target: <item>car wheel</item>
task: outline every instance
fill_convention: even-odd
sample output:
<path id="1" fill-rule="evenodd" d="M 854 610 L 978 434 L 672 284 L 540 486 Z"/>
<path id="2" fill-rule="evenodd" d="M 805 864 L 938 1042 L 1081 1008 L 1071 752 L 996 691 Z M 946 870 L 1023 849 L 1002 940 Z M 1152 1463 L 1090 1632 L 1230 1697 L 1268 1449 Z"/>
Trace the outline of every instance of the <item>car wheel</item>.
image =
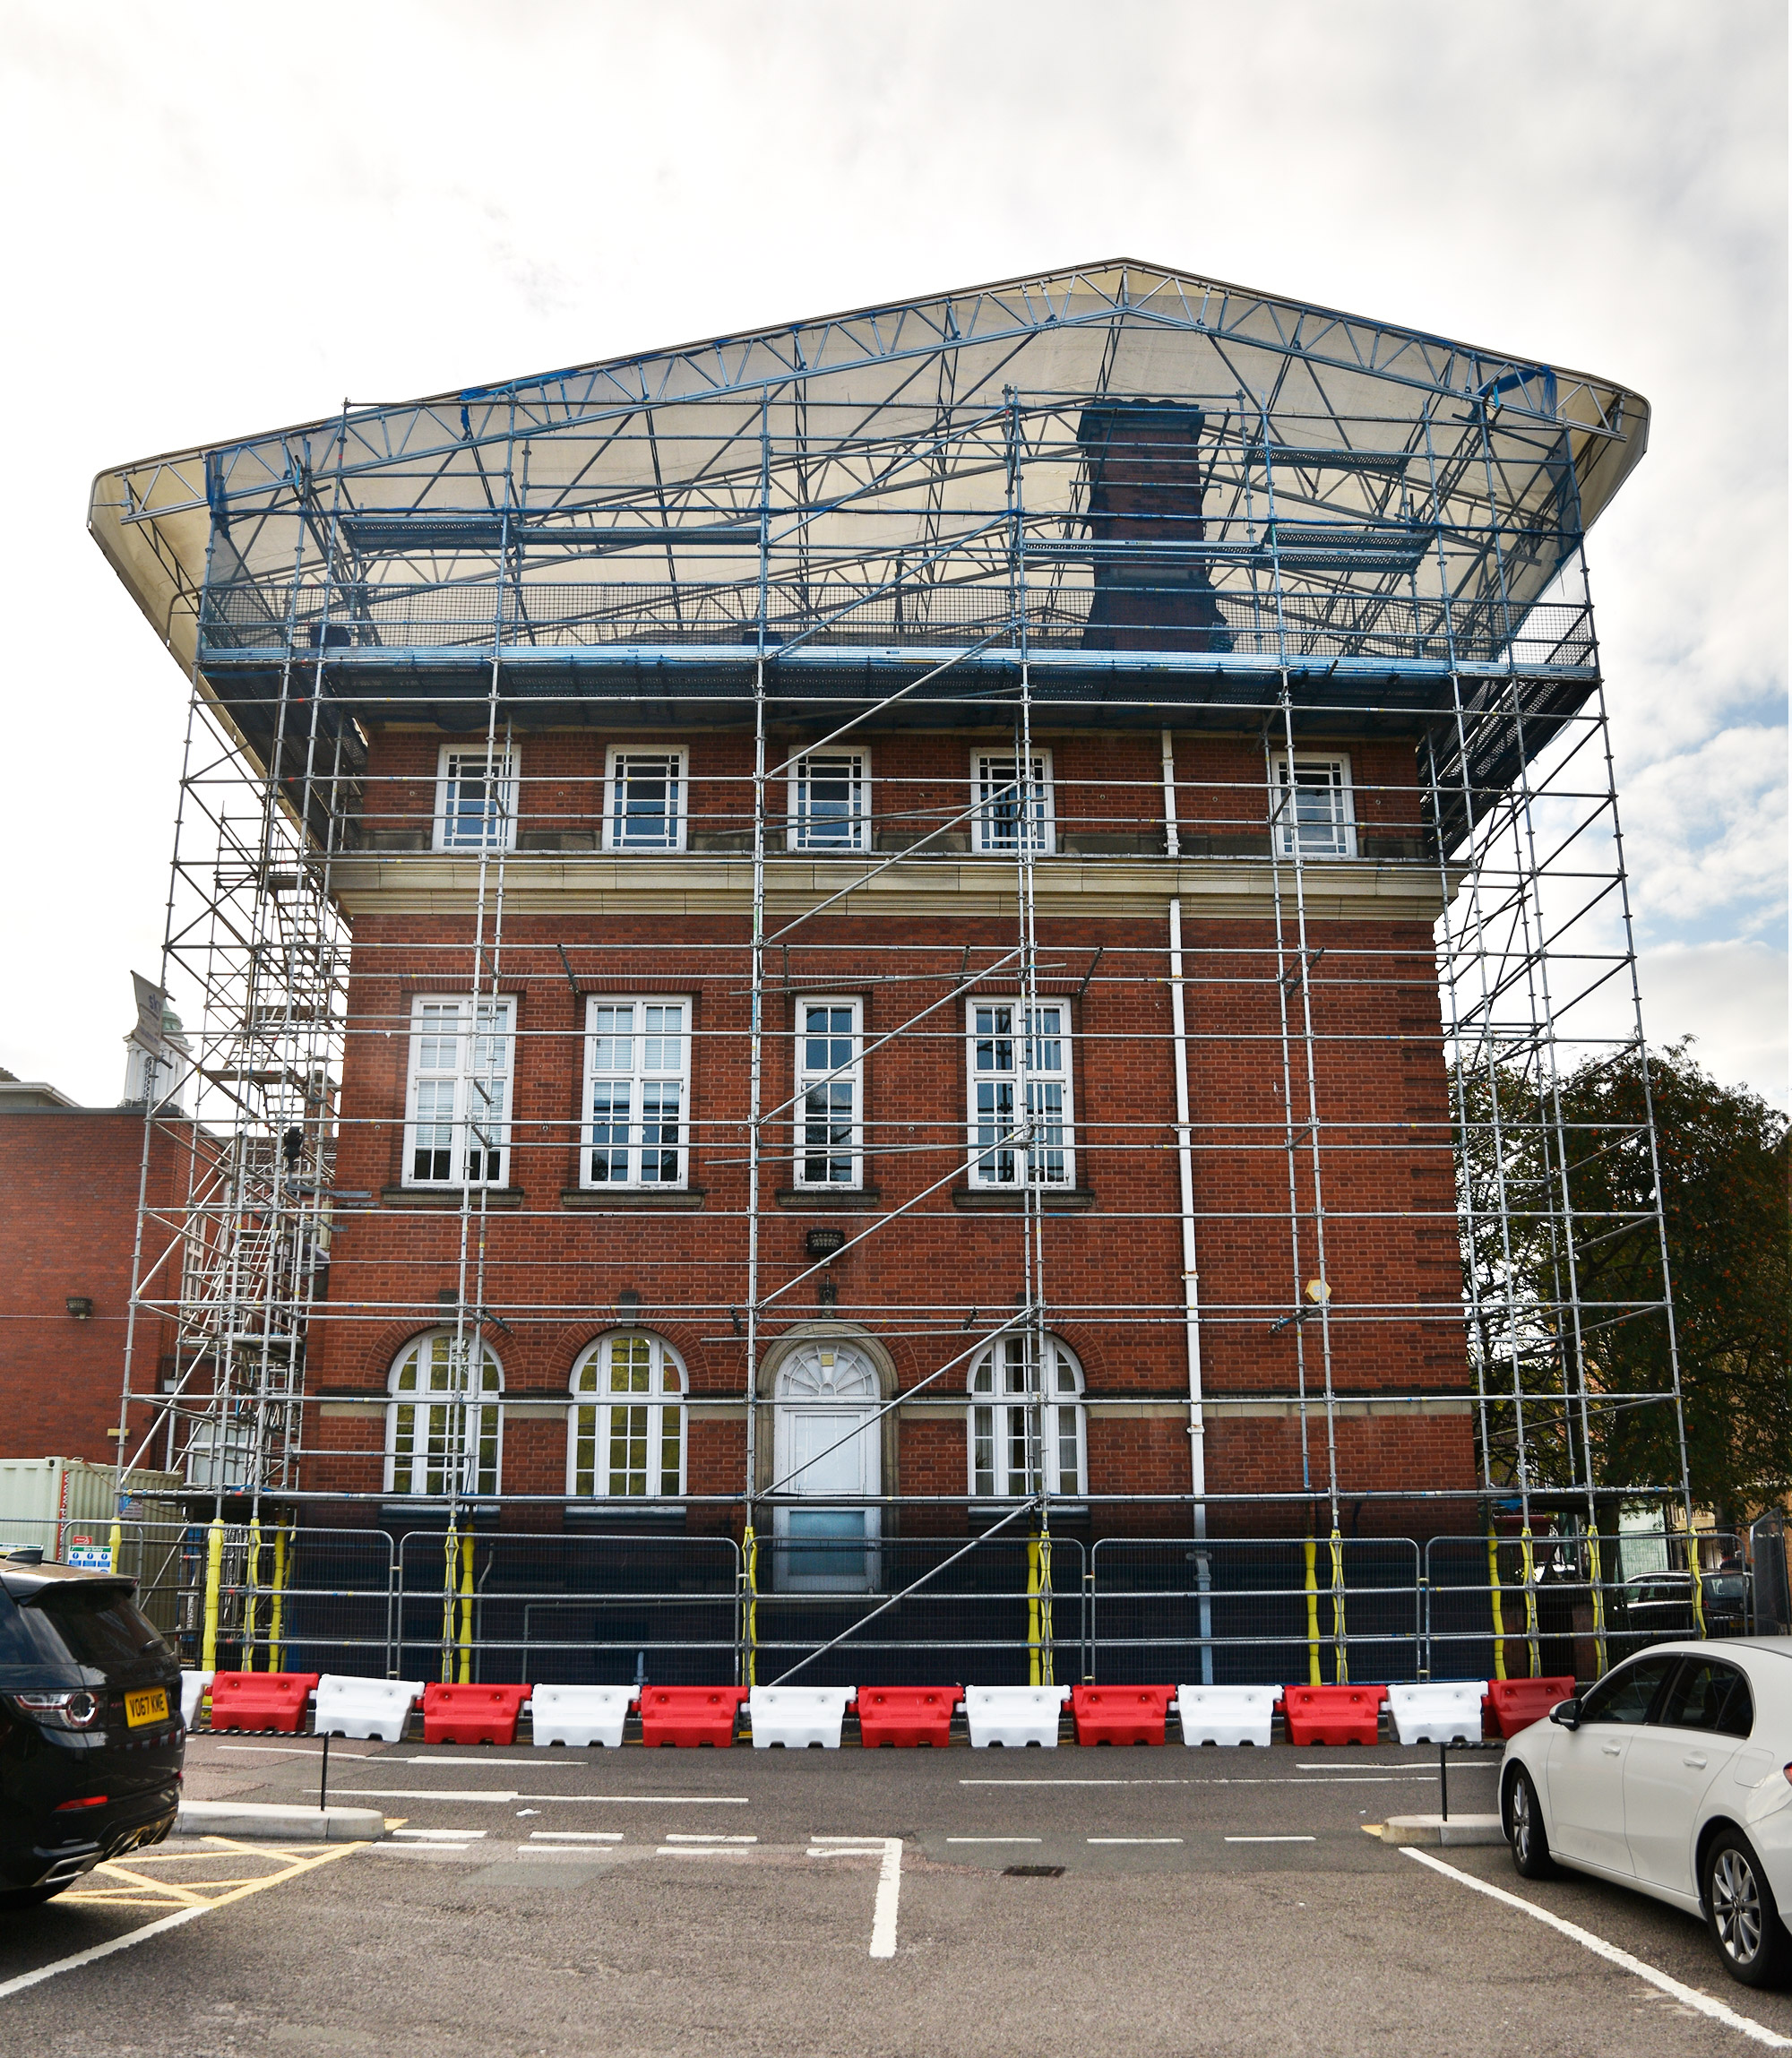
<path id="1" fill-rule="evenodd" d="M 1788 1969 L 1788 1944 L 1771 1890 L 1752 1847 L 1738 1831 L 1725 1829 L 1713 1840 L 1705 1856 L 1703 1884 L 1708 1923 L 1729 1973 L 1742 1984 L 1757 1987 L 1776 1984 Z"/>
<path id="2" fill-rule="evenodd" d="M 1557 1877 L 1557 1869 L 1550 1856 L 1537 1792 L 1529 1773 L 1521 1766 L 1516 1771 L 1508 1792 L 1506 1809 L 1508 1836 L 1514 1866 L 1521 1876 L 1531 1881 Z"/>
<path id="3" fill-rule="evenodd" d="M 22 1908 L 42 1904 L 64 1891 L 73 1881 L 64 1881 L 52 1884 L 40 1885 L 29 1888 L 0 1890 L 0 1908 Z"/>

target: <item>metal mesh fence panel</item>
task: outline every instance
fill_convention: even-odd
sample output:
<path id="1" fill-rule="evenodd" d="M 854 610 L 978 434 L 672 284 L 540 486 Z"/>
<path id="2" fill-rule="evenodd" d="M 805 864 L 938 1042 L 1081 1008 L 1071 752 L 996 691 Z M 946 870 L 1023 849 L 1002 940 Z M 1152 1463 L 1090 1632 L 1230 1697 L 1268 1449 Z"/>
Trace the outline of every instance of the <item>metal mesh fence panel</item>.
<path id="1" fill-rule="evenodd" d="M 581 1684 L 721 1683 L 733 1680 L 737 1664 L 740 1554 L 731 1538 L 513 1534 L 459 1536 L 450 1543 L 442 1531 L 411 1532 L 401 1545 L 398 1641 L 400 1676 Z"/>
<path id="2" fill-rule="evenodd" d="M 984 1542 L 950 1565 L 945 1562 L 965 1548 L 963 1538 L 903 1539 L 853 1547 L 860 1563 L 846 1575 L 818 1568 L 813 1553 L 779 1539 L 758 1546 L 754 1634 L 756 1679 L 769 1684 L 800 1665 L 793 1684 L 1028 1684 L 1047 1666 L 1059 1683 L 1079 1679 L 1084 1671 L 1087 1632 L 1084 1548 L 1076 1539 L 1053 1537 L 1049 1552 L 1049 1593 L 1041 1597 L 1039 1553 L 1026 1537 Z M 865 1583 L 857 1590 L 813 1590 L 815 1580 L 855 1575 Z M 888 1609 L 883 1604 L 926 1577 L 927 1582 Z"/>
<path id="3" fill-rule="evenodd" d="M 1404 1683 L 1418 1677 L 1422 1662 L 1417 1546 L 1406 1539 L 1342 1539 L 1338 1546 L 1343 1583 L 1335 1587 L 1331 1541 L 1297 1539 L 1103 1539 L 1092 1551 L 1093 1676 L 1105 1683 L 1203 1681 L 1205 1658 L 1216 1683 L 1279 1683 L 1335 1680 L 1340 1645 L 1350 1680 Z"/>

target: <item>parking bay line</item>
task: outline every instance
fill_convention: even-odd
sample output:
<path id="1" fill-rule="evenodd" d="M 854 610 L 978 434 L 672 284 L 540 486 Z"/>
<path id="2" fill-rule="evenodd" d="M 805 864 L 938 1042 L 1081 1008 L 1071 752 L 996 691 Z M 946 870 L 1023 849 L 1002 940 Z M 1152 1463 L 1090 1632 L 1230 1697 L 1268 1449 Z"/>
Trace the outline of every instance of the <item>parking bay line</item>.
<path id="1" fill-rule="evenodd" d="M 1791 2039 L 1731 2009 L 1726 2003 L 1687 1985 L 1607 1941 L 1540 1907 L 1411 1847 L 1402 1847 L 1402 1855 L 1457 1882 L 1541 1922 L 1611 1963 L 1637 1976 L 1685 2005 L 1770 2048 L 1792 2049 Z"/>
<path id="2" fill-rule="evenodd" d="M 284 1870 L 248 1882 L 209 1900 L 176 1910 L 173 1914 L 91 1947 L 0 1983 L 0 2001 L 63 1973 L 93 1963 L 268 1888 L 370 1847 L 358 1843 L 343 1843 L 316 1856 L 297 1859 Z"/>
<path id="3" fill-rule="evenodd" d="M 980 1837 L 950 1836 L 946 1838 L 947 1844 L 977 1845 L 1037 1845 L 1042 1842 L 1042 1838 L 1030 1836 L 993 1836 Z"/>
<path id="4" fill-rule="evenodd" d="M 1284 1834 L 1280 1835 L 1227 1835 L 1223 1840 L 1228 1844 L 1305 1844 L 1317 1841 L 1314 1835 Z"/>
<path id="5" fill-rule="evenodd" d="M 1087 1844 L 1094 1846 L 1181 1846 L 1185 1840 L 1179 1837 L 1089 1837 L 1084 1839 Z"/>

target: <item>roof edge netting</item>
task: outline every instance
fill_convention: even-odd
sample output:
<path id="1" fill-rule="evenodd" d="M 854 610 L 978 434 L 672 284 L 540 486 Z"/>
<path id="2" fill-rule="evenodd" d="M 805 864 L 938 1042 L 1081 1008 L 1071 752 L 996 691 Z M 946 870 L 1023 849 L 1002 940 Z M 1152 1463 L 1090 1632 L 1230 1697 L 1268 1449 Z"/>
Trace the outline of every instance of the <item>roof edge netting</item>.
<path id="1" fill-rule="evenodd" d="M 221 699 L 220 676 L 302 651 L 348 672 L 563 650 L 581 675 L 650 649 L 742 659 L 832 647 L 946 651 L 1021 622 L 1035 648 L 1214 667 L 1305 653 L 1512 666 L 1516 649 L 1561 647 L 1565 628 L 1531 617 L 1559 595 L 1583 535 L 1647 448 L 1649 404 L 1616 381 L 1128 259 L 1115 259 L 340 414 L 109 468 L 93 480 L 90 530 L 171 654 Z"/>

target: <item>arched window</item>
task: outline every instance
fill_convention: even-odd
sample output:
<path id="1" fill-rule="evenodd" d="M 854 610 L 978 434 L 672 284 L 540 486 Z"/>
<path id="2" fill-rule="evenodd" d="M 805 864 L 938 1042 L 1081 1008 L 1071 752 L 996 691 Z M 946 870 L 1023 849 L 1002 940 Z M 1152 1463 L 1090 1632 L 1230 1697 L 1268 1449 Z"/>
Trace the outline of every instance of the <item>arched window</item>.
<path id="1" fill-rule="evenodd" d="M 502 1369 L 489 1347 L 483 1348 L 478 1375 L 473 1374 L 473 1339 L 442 1329 L 412 1339 L 400 1353 L 389 1382 L 392 1399 L 387 1410 L 387 1492 L 403 1495 L 491 1494 L 499 1491 Z"/>
<path id="2" fill-rule="evenodd" d="M 570 1383 L 576 1399 L 569 1415 L 567 1491 L 573 1498 L 676 1498 L 685 1488 L 685 1371 L 676 1351 L 656 1334 L 623 1330 L 597 1339 L 576 1361 Z"/>
<path id="3" fill-rule="evenodd" d="M 978 1356 L 972 1368 L 969 1450 L 970 1492 L 992 1499 L 1013 1498 L 1046 1491 L 1072 1496 L 1084 1492 L 1085 1442 L 1082 1371 L 1073 1352 L 1055 1336 L 1027 1334 L 1004 1336 Z"/>

